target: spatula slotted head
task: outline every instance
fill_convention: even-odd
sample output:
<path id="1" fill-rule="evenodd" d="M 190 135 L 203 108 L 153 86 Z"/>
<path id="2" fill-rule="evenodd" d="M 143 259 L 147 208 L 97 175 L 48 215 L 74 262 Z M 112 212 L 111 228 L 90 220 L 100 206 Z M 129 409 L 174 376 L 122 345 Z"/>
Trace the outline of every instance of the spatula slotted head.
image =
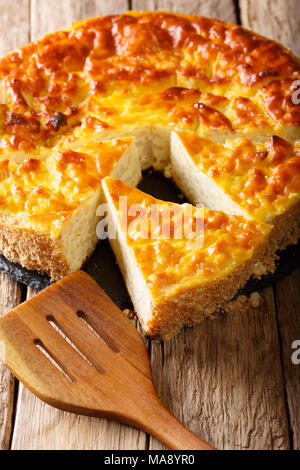
<path id="1" fill-rule="evenodd" d="M 0 320 L 0 338 L 6 345 L 6 364 L 17 377 L 34 393 L 46 402 L 59 408 L 84 414 L 104 416 L 113 415 L 128 417 L 128 406 L 135 394 L 153 392 L 150 364 L 148 354 L 142 339 L 136 328 L 94 281 L 85 272 L 79 271 L 68 276 L 13 310 Z"/>

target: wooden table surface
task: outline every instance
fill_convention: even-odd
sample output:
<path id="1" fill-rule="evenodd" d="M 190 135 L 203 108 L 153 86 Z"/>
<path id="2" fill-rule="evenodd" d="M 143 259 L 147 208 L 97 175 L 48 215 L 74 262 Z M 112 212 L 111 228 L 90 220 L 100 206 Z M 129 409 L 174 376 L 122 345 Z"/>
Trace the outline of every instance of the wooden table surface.
<path id="1" fill-rule="evenodd" d="M 300 449 L 300 365 L 294 365 L 291 358 L 293 341 L 300 340 L 300 269 L 261 292 L 261 307 L 236 309 L 213 321 L 207 321 L 198 327 L 186 329 L 167 343 L 154 342 L 149 346 L 155 383 L 160 397 L 170 410 L 191 429 L 220 449 Z M 239 23 L 257 32 L 281 42 L 300 57 L 300 9 L 298 0 L 122 0 L 17 0 L 13 2 L 0 0 L 0 55 L 54 30 L 68 26 L 77 19 L 121 12 L 131 9 L 151 10 L 158 9 L 210 16 L 234 23 Z M 139 431 L 114 422 L 72 415 L 57 410 L 41 402 L 11 376 L 4 366 L 0 366 L 0 449 L 7 449 L 164 449 L 159 442 Z M 0 273 L 0 313 L 4 313 L 35 293 Z"/>

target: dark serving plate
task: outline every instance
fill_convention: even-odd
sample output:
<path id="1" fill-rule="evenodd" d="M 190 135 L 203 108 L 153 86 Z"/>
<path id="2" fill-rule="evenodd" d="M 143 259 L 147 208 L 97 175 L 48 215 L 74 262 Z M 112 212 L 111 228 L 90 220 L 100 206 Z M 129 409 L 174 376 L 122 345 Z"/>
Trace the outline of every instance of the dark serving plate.
<path id="1" fill-rule="evenodd" d="M 118 306 L 123 309 L 133 307 L 122 277 L 115 260 L 113 253 L 107 240 L 98 244 L 97 248 L 93 254 L 84 265 L 82 269 L 88 273 L 107 293 Z M 247 295 L 269 285 L 283 277 L 300 265 L 300 240 L 297 245 L 291 246 L 279 253 L 280 256 L 277 262 L 277 268 L 275 272 L 264 276 L 259 280 L 253 278 L 249 280 L 242 290 L 239 292 Z M 143 176 L 143 179 L 139 186 L 141 190 L 154 196 L 161 199 L 178 203 L 186 202 L 172 182 L 159 173 L 151 171 L 146 171 Z M 0 269 L 17 281 L 38 290 L 42 290 L 50 285 L 50 278 L 35 271 L 30 271 L 14 263 L 9 262 L 5 257 L 0 255 Z"/>

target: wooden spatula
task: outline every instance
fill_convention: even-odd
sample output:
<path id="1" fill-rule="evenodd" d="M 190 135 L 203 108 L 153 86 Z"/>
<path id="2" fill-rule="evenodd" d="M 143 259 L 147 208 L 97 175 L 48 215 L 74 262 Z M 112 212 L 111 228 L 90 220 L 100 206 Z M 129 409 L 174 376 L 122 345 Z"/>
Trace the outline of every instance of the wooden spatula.
<path id="1" fill-rule="evenodd" d="M 24 385 L 42 400 L 53 406 L 66 411 L 91 416 L 111 418 L 136 427 L 156 437 L 172 449 L 191 450 L 208 450 L 213 448 L 178 421 L 160 402 L 153 385 L 149 357 L 143 341 L 137 330 L 121 311 L 102 290 L 95 281 L 81 270 L 62 279 L 0 318 L 0 339 L 5 346 L 5 364 Z"/>

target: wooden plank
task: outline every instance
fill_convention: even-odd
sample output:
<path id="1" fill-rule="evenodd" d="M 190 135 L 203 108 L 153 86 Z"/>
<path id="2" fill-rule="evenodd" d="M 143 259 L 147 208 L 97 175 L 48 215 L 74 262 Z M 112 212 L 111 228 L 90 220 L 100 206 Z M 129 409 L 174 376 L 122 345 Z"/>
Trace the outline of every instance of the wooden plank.
<path id="1" fill-rule="evenodd" d="M 300 350 L 300 318 L 299 314 L 300 310 L 300 269 L 298 269 L 276 284 L 276 297 L 277 311 L 281 343 L 282 356 L 282 360 L 290 419 L 290 425 L 292 433 L 293 449 L 300 450 L 300 409 L 299 405 L 300 389 L 300 364 L 292 358 L 293 353 Z M 300 358 L 300 354 L 296 355 L 296 359 Z"/>
<path id="2" fill-rule="evenodd" d="M 209 16 L 221 19 L 228 22 L 236 23 L 234 0 L 195 0 L 191 1 L 183 0 L 132 0 L 132 9 L 137 10 L 155 10 L 170 11 L 189 14 L 198 14 L 204 16 Z"/>
<path id="3" fill-rule="evenodd" d="M 146 435 L 140 431 L 115 423 L 103 420 L 77 416 L 61 412 L 41 402 L 20 384 L 15 425 L 12 444 L 12 449 L 146 449 Z M 95 16 L 124 11 L 128 8 L 127 1 L 106 2 L 65 0 L 61 2 L 57 0 L 32 0 L 31 11 L 32 39 L 36 39 L 50 31 L 67 26 L 73 22 L 86 16 Z M 31 289 L 28 295 L 33 295 Z"/>
<path id="4" fill-rule="evenodd" d="M 292 444 L 294 449 L 300 449 L 300 416 L 299 407 L 300 385 L 300 366 L 292 363 L 292 345 L 295 340 L 300 340 L 300 318 L 299 314 L 300 304 L 300 272 L 297 270 L 276 284 L 275 290 L 282 356 L 282 363 L 289 411 L 290 425 L 292 433 Z M 300 44 L 299 40 L 300 20 L 299 0 L 267 0 L 263 2 L 259 2 L 254 0 L 241 0 L 240 3 L 242 23 L 246 26 L 253 29 L 259 33 L 265 35 L 282 43 L 293 51 L 296 55 L 300 56 Z"/>
<path id="5" fill-rule="evenodd" d="M 0 57 L 9 52 L 28 43 L 30 35 L 29 16 L 29 10 L 30 0 L 22 0 L 22 2 L 9 2 L 6 0 L 0 0 L 1 35 L 0 48 Z"/>
<path id="6" fill-rule="evenodd" d="M 12 419 L 14 403 L 14 396 L 15 380 L 3 364 L 0 364 L 0 450 L 8 449 L 10 443 L 12 428 Z M 0 316 L 6 313 L 20 303 L 21 295 L 21 290 L 18 284 L 10 279 L 2 273 L 0 273 Z M 2 360 L 4 360 L 3 354 L 5 353 L 4 345 L 0 344 L 0 352 Z"/>
<path id="7" fill-rule="evenodd" d="M 198 327 L 185 330 L 172 340 L 164 344 L 152 344 L 152 358 L 153 374 L 159 394 L 170 410 L 191 429 L 220 449 L 289 449 L 289 437 L 288 424 L 284 399 L 284 387 L 281 370 L 273 292 L 271 287 L 263 291 L 259 309 L 248 306 L 236 306 L 219 318 L 212 321 L 207 321 Z M 161 443 L 152 439 L 150 443 L 150 449 L 162 449 Z"/>
<path id="8" fill-rule="evenodd" d="M 126 0 L 103 1 L 93 0 L 84 0 L 80 1 L 76 0 L 66 0 L 62 1 L 58 0 L 31 0 L 31 35 L 33 40 L 37 40 L 47 33 L 68 27 L 74 22 L 80 19 L 91 17 L 121 13 L 128 10 L 129 6 L 129 2 Z"/>
<path id="9" fill-rule="evenodd" d="M 1 33 L 0 34 L 0 57 L 12 50 L 17 48 L 27 43 L 29 39 L 29 0 L 24 0 L 20 6 L 16 1 L 11 3 L 4 0 L 0 0 Z M 0 450 L 8 449 L 11 440 L 12 424 L 13 404 L 15 381 L 6 368 L 0 363 Z M 5 313 L 20 302 L 21 292 L 17 283 L 13 281 L 0 272 L 0 315 Z"/>
<path id="10" fill-rule="evenodd" d="M 300 43 L 299 39 L 300 21 L 300 15 L 299 0 L 239 0 L 240 7 L 241 21 L 243 25 L 257 32 L 280 42 L 293 51 L 296 55 L 300 56 Z"/>

